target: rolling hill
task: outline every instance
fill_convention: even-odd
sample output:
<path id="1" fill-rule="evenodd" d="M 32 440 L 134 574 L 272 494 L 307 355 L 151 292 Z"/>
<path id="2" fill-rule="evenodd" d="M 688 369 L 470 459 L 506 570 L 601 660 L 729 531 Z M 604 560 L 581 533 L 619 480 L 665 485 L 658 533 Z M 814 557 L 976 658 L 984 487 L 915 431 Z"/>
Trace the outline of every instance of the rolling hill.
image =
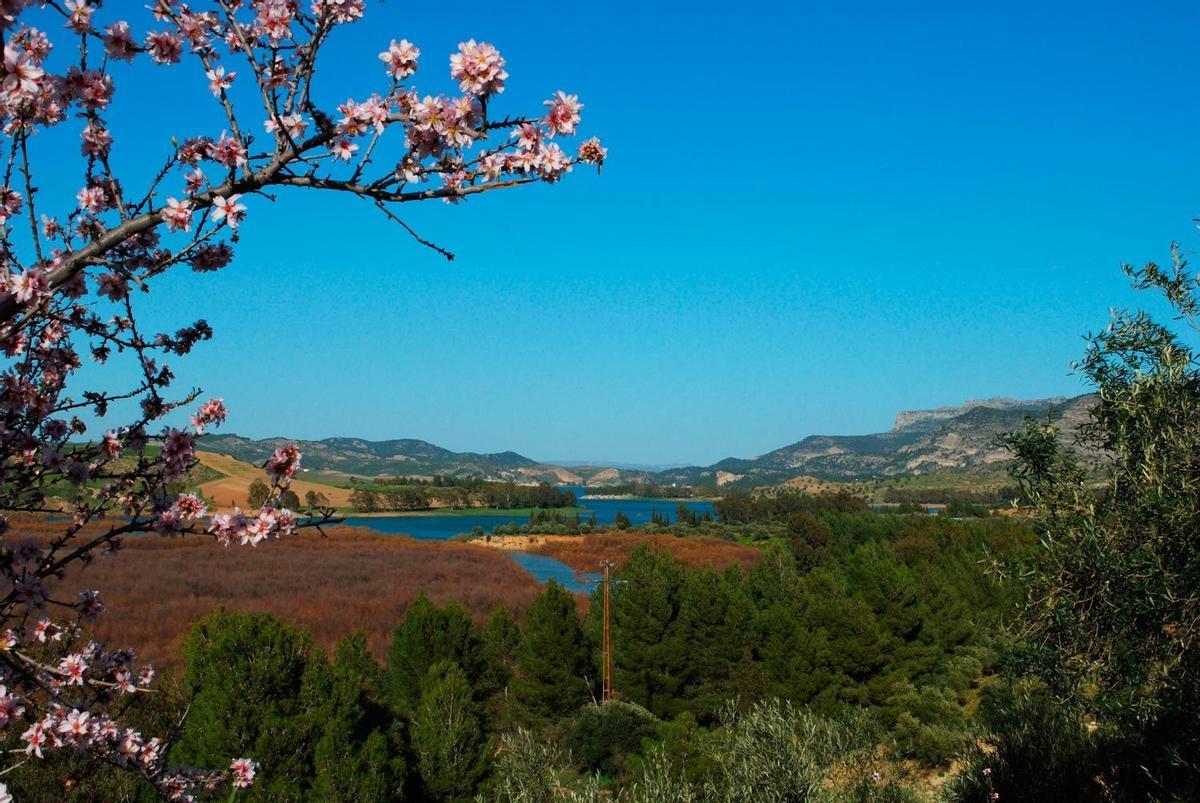
<path id="1" fill-rule="evenodd" d="M 476 476 L 491 480 L 531 483 L 582 484 L 599 488 L 635 480 L 667 485 L 742 486 L 782 484 L 805 476 L 816 481 L 851 481 L 945 473 L 1000 473 L 1009 456 L 997 441 L 998 433 L 1022 429 L 1026 417 L 1048 420 L 1070 436 L 1087 418 L 1095 396 L 1025 400 L 999 398 L 973 401 L 957 406 L 897 413 L 894 427 L 887 432 L 859 435 L 814 435 L 754 458 L 727 458 L 712 465 L 650 471 L 610 466 L 563 466 L 537 461 L 512 451 L 493 453 L 456 452 L 416 439 L 376 441 L 346 437 L 297 442 L 303 452 L 304 470 L 333 478 L 392 476 Z M 204 435 L 198 448 L 216 455 L 228 455 L 244 463 L 261 464 L 277 448 L 293 441 L 281 437 L 255 440 L 235 435 Z"/>
<path id="2" fill-rule="evenodd" d="M 373 477 L 382 476 L 480 476 L 488 479 L 518 482 L 578 483 L 583 479 L 574 471 L 558 466 L 540 463 L 511 451 L 495 453 L 454 452 L 422 440 L 412 439 L 373 441 L 348 437 L 337 437 L 317 441 L 274 438 L 255 440 L 236 435 L 210 435 L 200 438 L 199 448 L 205 451 L 231 456 L 246 463 L 262 464 L 277 448 L 295 442 L 302 450 L 304 470 L 345 476 Z"/>

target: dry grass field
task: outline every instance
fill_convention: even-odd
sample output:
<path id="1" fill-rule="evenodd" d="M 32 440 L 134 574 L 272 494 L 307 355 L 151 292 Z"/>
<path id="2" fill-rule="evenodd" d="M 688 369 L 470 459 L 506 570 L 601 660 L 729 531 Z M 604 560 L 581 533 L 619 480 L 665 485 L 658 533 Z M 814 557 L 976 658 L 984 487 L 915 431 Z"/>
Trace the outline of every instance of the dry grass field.
<path id="1" fill-rule="evenodd" d="M 246 508 L 249 486 L 256 479 L 265 480 L 265 475 L 261 468 L 226 455 L 201 451 L 196 454 L 202 464 L 227 476 L 200 485 L 201 492 L 221 509 L 229 509 L 236 505 Z M 303 500 L 309 490 L 324 494 L 334 507 L 350 507 L 350 490 L 308 481 L 298 477 L 291 483 L 291 489 Z"/>
<path id="2" fill-rule="evenodd" d="M 386 536 L 359 529 L 336 528 L 327 539 L 309 532 L 258 545 L 221 547 L 204 536 L 166 539 L 150 536 L 128 537 L 118 555 L 100 556 L 87 567 L 73 566 L 55 596 L 64 597 L 85 589 L 99 589 L 107 610 L 95 627 L 95 635 L 109 646 L 131 646 L 141 658 L 166 667 L 176 662 L 179 642 L 193 622 L 219 605 L 238 611 L 265 612 L 309 628 L 318 644 L 329 648 L 354 629 L 364 629 L 376 658 L 383 658 L 394 628 L 416 595 L 423 591 L 437 604 L 456 599 L 481 623 L 495 606 L 504 604 L 520 618 L 540 590 L 538 582 L 501 552 L 455 543 L 420 541 L 400 536 Z M 56 525 L 16 522 L 10 541 L 29 535 L 47 537 Z"/>
<path id="3" fill-rule="evenodd" d="M 579 572 L 596 572 L 603 560 L 610 560 L 620 567 L 638 545 L 647 544 L 654 552 L 667 552 L 682 564 L 692 567 L 714 566 L 719 571 L 734 563 L 748 569 L 757 564 L 764 554 L 760 548 L 707 537 L 693 537 L 679 538 L 671 535 L 615 532 L 607 532 L 585 536 L 545 536 L 544 540 L 529 547 L 528 551 L 557 559 Z"/>

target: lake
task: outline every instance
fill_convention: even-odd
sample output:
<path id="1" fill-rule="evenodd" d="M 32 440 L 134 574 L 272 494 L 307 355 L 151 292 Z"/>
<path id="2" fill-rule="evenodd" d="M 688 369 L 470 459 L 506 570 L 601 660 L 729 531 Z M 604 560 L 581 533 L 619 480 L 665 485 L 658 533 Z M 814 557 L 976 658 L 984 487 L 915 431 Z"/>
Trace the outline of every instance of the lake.
<path id="1" fill-rule="evenodd" d="M 369 529 L 386 534 L 405 535 L 424 540 L 446 540 L 479 527 L 489 534 L 498 526 L 527 523 L 527 518 L 482 513 L 478 514 L 439 514 L 379 517 L 346 517 L 345 525 Z M 634 526 L 649 523 L 655 510 L 674 522 L 677 502 L 671 500 L 651 499 L 583 499 L 587 489 L 574 486 L 562 486 L 576 495 L 578 506 L 586 510 L 579 515 L 586 521 L 594 511 L 598 524 L 613 524 L 618 512 L 626 514 Z M 509 556 L 543 584 L 552 577 L 573 591 L 588 592 L 594 579 L 581 578 L 584 582 L 578 582 L 574 571 L 563 563 L 548 557 L 521 552 L 508 552 Z M 685 502 L 693 512 L 714 514 L 713 504 L 709 501 Z"/>

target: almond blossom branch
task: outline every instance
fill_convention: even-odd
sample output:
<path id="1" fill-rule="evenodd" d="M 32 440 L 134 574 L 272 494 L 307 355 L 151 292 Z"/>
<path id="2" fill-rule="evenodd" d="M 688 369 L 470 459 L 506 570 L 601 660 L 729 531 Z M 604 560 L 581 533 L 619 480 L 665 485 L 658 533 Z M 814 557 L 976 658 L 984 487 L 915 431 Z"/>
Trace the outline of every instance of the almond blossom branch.
<path id="1" fill-rule="evenodd" d="M 228 266 L 254 203 L 279 186 L 355 195 L 372 203 L 420 244 L 452 260 L 452 252 L 422 237 L 396 213 L 394 205 L 422 201 L 461 203 L 482 193 L 562 180 L 577 164 L 602 165 L 607 152 L 593 137 L 568 154 L 562 143 L 576 134 L 584 104 L 561 90 L 544 102 L 544 113 L 494 117 L 508 77 L 503 56 L 488 42 L 463 41 L 449 60 L 457 94 L 420 93 L 411 84 L 422 53 L 406 39 L 391 39 L 380 54 L 379 92 L 352 95 L 334 109 L 320 107 L 313 92 L 325 42 L 365 14 L 365 0 L 273 0 L 151 0 L 141 33 L 126 20 L 100 16 L 138 4 L 50 0 L 0 0 L 0 30 L 5 46 L 0 72 L 0 137 L 7 139 L 0 199 L 0 422 L 0 729 L 19 735 L 27 761 L 66 749 L 147 777 L 167 798 L 183 799 L 192 789 L 250 785 L 256 772 L 253 760 L 235 757 L 224 772 L 168 768 L 164 739 L 146 738 L 116 721 L 153 678 L 152 668 L 135 669 L 133 653 L 83 640 L 83 626 L 105 612 L 97 589 L 69 593 L 77 568 L 119 551 L 126 536 L 199 537 L 250 547 L 341 521 L 332 508 L 293 512 L 284 503 L 302 457 L 294 446 L 281 447 L 262 466 L 269 480 L 268 500 L 256 510 L 211 510 L 199 494 L 179 491 L 197 465 L 197 437 L 227 418 L 223 401 L 175 388 L 177 361 L 214 334 L 202 319 L 169 333 L 144 329 L 130 294 L 151 291 L 158 274 L 183 265 L 204 274 Z M 228 126 L 218 134 L 200 124 L 172 139 L 172 150 L 146 182 L 124 184 L 114 170 L 120 127 L 110 129 L 115 63 L 167 69 L 193 57 L 199 63 Z M 83 186 L 49 206 L 37 185 L 39 131 L 78 124 Z M 83 362 L 132 361 L 134 378 L 115 388 L 67 390 Z M 47 511 L 68 516 L 50 537 L 14 539 L 31 517 Z M 50 35 L 31 24 L 49 17 L 68 31 L 56 52 Z M 377 165 L 389 136 L 402 144 L 391 168 Z M 254 80 L 259 98 L 245 104 L 235 88 L 235 81 Z M 257 149 L 248 122 L 258 119 L 272 143 Z M 120 402 L 138 407 L 119 424 L 111 420 Z M 190 408 L 190 426 L 170 426 L 172 414 Z M 12 234 L 17 225 L 29 227 L 30 244 Z"/>

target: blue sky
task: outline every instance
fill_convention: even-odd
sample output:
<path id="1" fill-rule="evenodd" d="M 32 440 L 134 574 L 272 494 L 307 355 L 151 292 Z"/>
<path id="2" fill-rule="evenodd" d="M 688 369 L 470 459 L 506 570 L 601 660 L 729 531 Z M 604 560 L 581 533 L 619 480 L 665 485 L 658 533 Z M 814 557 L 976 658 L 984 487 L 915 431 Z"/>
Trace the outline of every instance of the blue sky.
<path id="1" fill-rule="evenodd" d="M 602 136 L 611 157 L 601 176 L 577 169 L 562 185 L 494 194 L 454 207 L 440 203 L 406 207 L 408 222 L 459 257 L 453 264 L 415 244 L 361 201 L 283 192 L 275 204 L 252 198 L 236 263 L 218 274 L 166 276 L 140 304 L 148 321 L 165 330 L 205 316 L 217 335 L 176 366 L 181 383 L 225 398 L 232 411 L 226 430 L 254 436 L 422 438 L 456 450 L 516 450 L 536 458 L 700 463 L 763 452 L 812 434 L 887 430 L 896 411 L 995 395 L 1028 397 L 1083 392 L 1068 364 L 1082 353 L 1082 333 L 1105 325 L 1109 307 L 1134 303 L 1119 264 L 1165 258 L 1171 239 L 1195 246 L 1197 110 L 1193 45 L 1200 9 L 1184 3 L 1134 4 L 751 3 L 600 3 L 519 13 L 509 4 L 458 3 L 446 14 L 434 4 L 373 3 L 367 20 L 344 28 L 327 56 L 323 93 L 330 103 L 386 86 L 376 55 L 391 38 L 408 37 L 424 51 L 415 83 L 424 91 L 452 92 L 445 61 L 457 42 L 472 36 L 498 45 L 512 74 L 498 110 L 527 113 L 560 87 L 585 102 L 583 133 Z M 118 71 L 117 111 L 139 114 L 138 126 L 115 126 L 117 157 L 135 171 L 176 132 L 216 134 L 212 103 L 194 62 L 168 70 Z M 74 193 L 78 173 L 49 175 Z"/>

